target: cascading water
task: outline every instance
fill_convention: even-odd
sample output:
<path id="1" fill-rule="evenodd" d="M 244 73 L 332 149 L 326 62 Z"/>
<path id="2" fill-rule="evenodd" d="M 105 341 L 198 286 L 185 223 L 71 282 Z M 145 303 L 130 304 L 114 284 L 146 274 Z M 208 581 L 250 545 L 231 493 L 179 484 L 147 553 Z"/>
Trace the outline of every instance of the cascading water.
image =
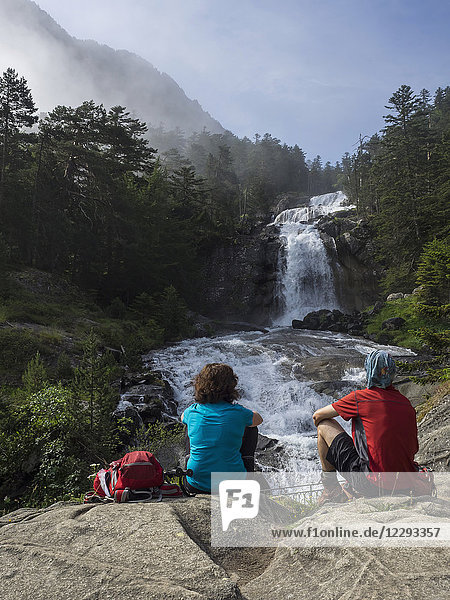
<path id="1" fill-rule="evenodd" d="M 362 382 L 364 372 L 362 367 L 365 355 L 378 346 L 372 342 L 329 332 L 308 332 L 283 328 L 276 328 L 264 334 L 259 332 L 244 332 L 212 339 L 206 338 L 184 341 L 174 346 L 152 352 L 146 358 L 151 368 L 161 371 L 172 387 L 179 409 L 179 415 L 193 400 L 193 378 L 206 363 L 217 362 L 229 364 L 239 377 L 240 401 L 244 406 L 257 411 L 263 416 L 264 422 L 260 428 L 262 434 L 279 439 L 285 450 L 284 468 L 289 471 L 314 471 L 319 469 L 316 448 L 315 428 L 312 421 L 312 414 L 316 409 L 333 401 L 333 397 L 315 391 L 314 386 L 318 381 L 327 382 L 326 388 L 334 382 L 339 382 L 339 393 L 343 395 L 354 389 L 356 384 Z M 408 350 L 392 347 L 383 347 L 394 355 L 407 354 Z"/>
<path id="2" fill-rule="evenodd" d="M 348 199 L 343 192 L 336 192 L 310 198 L 309 206 L 286 210 L 278 215 L 272 225 L 278 225 L 280 229 L 280 238 L 285 248 L 284 257 L 279 260 L 279 268 L 277 288 L 278 315 L 274 320 L 274 325 L 290 325 L 293 319 L 302 319 L 309 312 L 325 308 L 330 309 L 339 308 L 335 293 L 333 273 L 327 252 L 315 223 L 321 216 L 342 210 Z"/>
<path id="3" fill-rule="evenodd" d="M 265 420 L 260 429 L 262 434 L 279 439 L 284 448 L 284 468 L 288 471 L 319 471 L 316 444 L 316 430 L 312 421 L 312 414 L 316 409 L 333 401 L 331 394 L 333 389 L 341 396 L 353 390 L 364 378 L 363 364 L 365 355 L 375 348 L 384 348 L 396 357 L 412 353 L 404 348 L 380 346 L 372 342 L 337 333 L 304 331 L 278 326 L 267 333 L 253 332 L 241 332 L 212 339 L 206 338 L 184 341 L 165 349 L 154 351 L 146 357 L 150 368 L 159 370 L 171 385 L 180 414 L 193 400 L 193 378 L 207 363 L 220 362 L 229 364 L 238 375 L 242 404 L 260 413 Z M 285 265 L 280 270 L 279 286 L 284 308 L 277 325 L 290 324 L 291 318 L 301 318 L 312 310 L 337 307 L 332 273 L 325 249 L 314 221 L 321 216 L 342 210 L 347 200 L 342 191 L 311 198 L 309 206 L 283 211 L 272 225 L 280 225 L 280 235 L 285 243 Z"/>

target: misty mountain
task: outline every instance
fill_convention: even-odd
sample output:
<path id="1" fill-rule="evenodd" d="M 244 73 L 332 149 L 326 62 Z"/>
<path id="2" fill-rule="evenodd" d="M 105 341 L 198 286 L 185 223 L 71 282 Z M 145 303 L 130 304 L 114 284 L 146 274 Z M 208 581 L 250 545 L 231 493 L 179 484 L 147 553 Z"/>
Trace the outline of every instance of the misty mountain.
<path id="1" fill-rule="evenodd" d="M 161 124 L 167 129 L 180 128 L 188 134 L 205 129 L 215 133 L 224 132 L 222 126 L 205 111 L 196 100 L 191 100 L 170 76 L 157 70 L 151 63 L 136 55 L 124 50 L 116 50 L 89 40 L 80 40 L 71 36 L 32 0 L 0 0 L 0 74 L 11 66 L 27 79 L 37 105 L 41 111 L 49 111 L 59 104 L 75 106 L 86 100 L 91 99 L 108 107 L 119 104 L 126 107 L 135 116 L 156 128 Z"/>

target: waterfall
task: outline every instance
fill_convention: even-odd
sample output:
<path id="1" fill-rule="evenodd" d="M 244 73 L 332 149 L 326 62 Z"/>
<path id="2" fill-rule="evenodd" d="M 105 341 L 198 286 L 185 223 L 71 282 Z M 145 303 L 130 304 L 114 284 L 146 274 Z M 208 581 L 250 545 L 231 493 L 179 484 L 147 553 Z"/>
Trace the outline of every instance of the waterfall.
<path id="1" fill-rule="evenodd" d="M 348 197 L 340 191 L 310 198 L 309 206 L 286 210 L 279 214 L 271 225 L 279 225 L 279 236 L 284 248 L 284 254 L 279 259 L 277 288 L 278 314 L 274 321 L 274 325 L 290 325 L 293 319 L 301 319 L 310 312 L 321 309 L 334 309 L 339 308 L 336 297 L 332 267 L 327 252 L 316 225 L 319 218 L 349 207 L 345 206 Z"/>

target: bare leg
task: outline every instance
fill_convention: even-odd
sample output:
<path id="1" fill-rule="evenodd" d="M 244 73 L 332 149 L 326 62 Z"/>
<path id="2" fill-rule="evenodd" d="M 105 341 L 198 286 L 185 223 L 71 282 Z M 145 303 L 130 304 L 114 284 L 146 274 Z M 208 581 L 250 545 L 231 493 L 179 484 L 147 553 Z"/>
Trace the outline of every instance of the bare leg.
<path id="1" fill-rule="evenodd" d="M 347 498 L 340 485 L 337 479 L 336 470 L 334 466 L 326 460 L 327 453 L 332 442 L 338 435 L 344 432 L 343 428 L 333 419 L 325 419 L 319 423 L 317 428 L 318 434 L 318 452 L 322 467 L 322 475 L 321 477 L 324 488 L 322 494 L 318 500 L 318 504 L 321 505 L 327 502 L 345 502 Z"/>
<path id="2" fill-rule="evenodd" d="M 317 428 L 318 436 L 318 451 L 323 471 L 328 472 L 335 471 L 335 467 L 326 460 L 328 450 L 332 442 L 339 434 L 344 432 L 344 429 L 333 419 L 325 419 L 319 423 Z"/>

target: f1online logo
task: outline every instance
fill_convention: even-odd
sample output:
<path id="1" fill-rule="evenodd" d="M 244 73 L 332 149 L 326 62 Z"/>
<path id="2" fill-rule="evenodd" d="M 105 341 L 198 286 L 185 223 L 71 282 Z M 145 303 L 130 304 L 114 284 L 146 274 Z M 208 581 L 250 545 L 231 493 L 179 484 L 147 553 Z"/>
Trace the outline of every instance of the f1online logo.
<path id="1" fill-rule="evenodd" d="M 219 483 L 219 497 L 222 520 L 222 527 L 223 531 L 227 531 L 229 526 L 232 521 L 239 518 L 248 519 L 252 519 L 258 515 L 260 498 L 260 485 L 258 481 L 248 480 L 226 480 Z"/>

